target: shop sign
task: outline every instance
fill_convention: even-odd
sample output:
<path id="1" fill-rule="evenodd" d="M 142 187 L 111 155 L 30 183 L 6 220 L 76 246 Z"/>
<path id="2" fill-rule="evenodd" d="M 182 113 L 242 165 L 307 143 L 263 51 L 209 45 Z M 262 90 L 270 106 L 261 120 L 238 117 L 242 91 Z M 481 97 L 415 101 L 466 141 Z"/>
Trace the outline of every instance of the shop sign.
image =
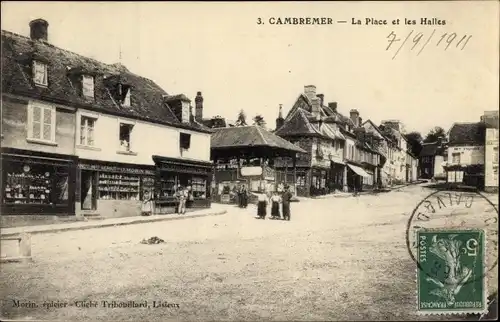
<path id="1" fill-rule="evenodd" d="M 261 176 L 262 174 L 262 168 L 260 167 L 242 167 L 241 170 L 241 175 L 244 176 Z"/>
<path id="2" fill-rule="evenodd" d="M 101 165 L 97 164 L 92 164 L 80 163 L 79 165 L 78 163 L 78 168 L 84 170 L 89 170 L 107 172 L 112 172 L 123 173 L 136 174 L 151 175 L 155 175 L 155 171 L 153 170 L 142 169 L 134 168 L 127 168 L 116 166 Z"/>

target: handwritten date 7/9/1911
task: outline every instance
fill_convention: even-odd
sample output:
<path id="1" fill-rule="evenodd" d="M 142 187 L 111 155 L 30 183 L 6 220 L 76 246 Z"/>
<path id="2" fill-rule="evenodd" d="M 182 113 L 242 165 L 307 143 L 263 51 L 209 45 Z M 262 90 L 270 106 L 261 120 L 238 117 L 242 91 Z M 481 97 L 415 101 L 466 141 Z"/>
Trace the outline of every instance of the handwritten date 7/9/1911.
<path id="1" fill-rule="evenodd" d="M 441 32 L 436 35 L 436 28 L 432 32 L 426 33 L 411 31 L 402 38 L 393 31 L 386 37 L 388 41 L 388 46 L 386 47 L 386 51 L 393 50 L 395 51 L 392 59 L 395 59 L 404 46 L 410 47 L 410 51 L 415 51 L 418 57 L 429 44 L 442 49 L 445 51 L 451 49 L 460 50 L 464 50 L 472 37 L 472 35 L 460 35 L 456 33 L 445 33 Z"/>

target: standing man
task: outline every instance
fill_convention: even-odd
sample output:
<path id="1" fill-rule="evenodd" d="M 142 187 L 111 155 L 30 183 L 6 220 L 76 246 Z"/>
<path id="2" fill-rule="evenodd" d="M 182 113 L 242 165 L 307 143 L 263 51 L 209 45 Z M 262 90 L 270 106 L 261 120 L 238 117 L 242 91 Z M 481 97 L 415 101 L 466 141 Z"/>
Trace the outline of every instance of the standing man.
<path id="1" fill-rule="evenodd" d="M 178 198 L 179 198 L 178 214 L 185 214 L 186 210 L 186 203 L 188 194 L 187 189 L 185 189 L 181 187 L 178 192 L 179 192 Z"/>
<path id="2" fill-rule="evenodd" d="M 289 187 L 287 184 L 284 188 L 285 190 L 282 197 L 282 209 L 283 219 L 289 221 L 290 221 L 290 204 L 292 197 L 293 197 L 291 192 L 289 191 Z"/>

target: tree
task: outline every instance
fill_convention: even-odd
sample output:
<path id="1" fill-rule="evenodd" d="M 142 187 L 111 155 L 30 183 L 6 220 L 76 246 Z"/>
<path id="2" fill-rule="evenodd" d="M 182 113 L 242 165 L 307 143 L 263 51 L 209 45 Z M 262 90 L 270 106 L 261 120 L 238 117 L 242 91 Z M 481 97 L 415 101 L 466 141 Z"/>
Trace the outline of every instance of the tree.
<path id="1" fill-rule="evenodd" d="M 422 149 L 422 145 L 423 139 L 420 133 L 415 131 L 415 132 L 408 133 L 405 137 L 409 143 L 412 154 L 418 157 Z"/>
<path id="2" fill-rule="evenodd" d="M 444 138 L 446 137 L 446 133 L 444 129 L 442 127 L 436 126 L 429 132 L 424 140 L 424 143 L 429 143 L 438 141 L 439 138 Z"/>
<path id="3" fill-rule="evenodd" d="M 258 126 L 265 127 L 266 123 L 262 115 L 259 114 L 257 115 L 253 118 L 253 124 Z"/>
<path id="4" fill-rule="evenodd" d="M 246 120 L 246 115 L 244 111 L 242 110 L 239 111 L 238 116 L 235 125 L 238 126 L 245 126 L 247 125 Z"/>

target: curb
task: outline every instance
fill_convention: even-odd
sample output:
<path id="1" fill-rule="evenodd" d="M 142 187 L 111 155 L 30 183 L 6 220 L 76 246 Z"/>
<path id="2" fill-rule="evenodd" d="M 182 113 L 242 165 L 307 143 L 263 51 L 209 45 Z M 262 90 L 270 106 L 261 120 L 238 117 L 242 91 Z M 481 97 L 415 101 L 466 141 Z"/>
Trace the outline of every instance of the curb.
<path id="1" fill-rule="evenodd" d="M 137 224 L 149 223 L 156 222 L 164 221 L 179 220 L 202 217 L 223 215 L 227 213 L 227 210 L 221 210 L 223 211 L 212 212 L 204 214 L 197 214 L 186 216 L 171 216 L 167 215 L 163 218 L 138 219 L 133 221 L 128 222 L 116 223 L 106 223 L 101 221 L 100 220 L 98 224 L 90 226 L 81 226 L 58 228 L 56 227 L 52 229 L 33 231 L 29 231 L 29 230 L 17 233 L 9 233 L 1 234 L 2 237 L 9 237 L 16 236 L 22 233 L 37 234 L 54 233 L 79 230 L 83 230 L 99 228 L 104 228 Z"/>

